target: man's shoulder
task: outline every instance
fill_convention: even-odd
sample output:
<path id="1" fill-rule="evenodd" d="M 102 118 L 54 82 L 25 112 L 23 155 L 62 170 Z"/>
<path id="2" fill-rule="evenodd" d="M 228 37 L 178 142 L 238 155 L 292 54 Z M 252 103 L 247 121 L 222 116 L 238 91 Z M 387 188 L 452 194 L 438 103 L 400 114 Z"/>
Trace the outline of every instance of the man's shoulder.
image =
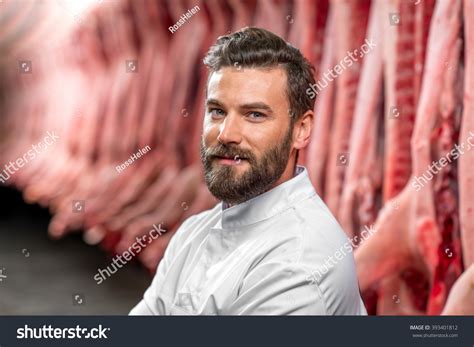
<path id="1" fill-rule="evenodd" d="M 310 284 L 318 287 L 322 295 L 328 302 L 328 312 L 343 314 L 358 314 L 359 310 L 360 298 L 354 255 L 354 240 L 349 238 L 330 210 L 319 196 L 316 195 L 300 204 L 294 210 L 300 222 L 300 232 L 302 236 L 302 252 L 299 260 L 306 270 L 306 279 Z M 340 312 L 339 307 L 347 308 Z M 364 311 L 362 306 L 360 313 Z"/>
<path id="2" fill-rule="evenodd" d="M 207 222 L 219 215 L 222 209 L 221 201 L 212 208 L 198 213 L 190 216 L 186 219 L 183 221 L 182 226 L 188 225 L 187 226 L 198 223 Z"/>
<path id="3" fill-rule="evenodd" d="M 176 232 L 173 238 L 179 239 L 180 243 L 183 242 L 200 229 L 203 225 L 207 225 L 215 222 L 220 214 L 222 208 L 221 203 L 217 203 L 213 208 L 206 210 L 190 216 L 184 220 Z"/>
<path id="4" fill-rule="evenodd" d="M 306 246 L 321 246 L 321 252 L 330 248 L 339 247 L 343 244 L 348 241 L 346 234 L 341 226 L 335 217 L 320 197 L 316 193 L 314 196 L 301 202 L 294 206 L 292 210 L 298 222 L 298 228 L 294 228 L 295 232 L 302 234 L 303 238 L 307 241 Z"/>

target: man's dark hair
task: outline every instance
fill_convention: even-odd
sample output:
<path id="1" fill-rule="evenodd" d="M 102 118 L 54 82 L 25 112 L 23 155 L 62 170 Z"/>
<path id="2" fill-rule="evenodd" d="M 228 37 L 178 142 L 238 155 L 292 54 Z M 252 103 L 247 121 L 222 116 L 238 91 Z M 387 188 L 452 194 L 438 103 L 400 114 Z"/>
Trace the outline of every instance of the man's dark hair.
<path id="1" fill-rule="evenodd" d="M 292 120 L 291 125 L 308 110 L 313 110 L 315 99 L 309 97 L 306 91 L 309 85 L 314 83 L 314 68 L 298 49 L 292 46 L 281 38 L 271 32 L 264 29 L 251 27 L 247 27 L 231 34 L 219 37 L 216 42 L 209 50 L 204 60 L 204 64 L 209 67 L 212 72 L 217 71 L 224 67 L 255 68 L 269 68 L 281 66 L 286 70 L 287 78 L 287 88 L 286 93 L 288 97 L 290 108 L 289 112 Z"/>

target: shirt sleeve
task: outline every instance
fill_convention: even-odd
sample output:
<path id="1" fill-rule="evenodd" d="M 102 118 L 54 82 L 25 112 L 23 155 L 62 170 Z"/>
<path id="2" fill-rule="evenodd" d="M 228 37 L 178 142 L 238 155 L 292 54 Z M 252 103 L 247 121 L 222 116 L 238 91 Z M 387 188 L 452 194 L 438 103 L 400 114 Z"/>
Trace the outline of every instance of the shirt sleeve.
<path id="1" fill-rule="evenodd" d="M 129 315 L 153 315 L 153 313 L 146 303 L 144 299 L 143 299 L 130 311 Z"/>
<path id="2" fill-rule="evenodd" d="M 151 284 L 145 292 L 142 300 L 130 311 L 129 315 L 161 315 L 165 314 L 165 305 L 160 296 L 160 287 L 164 280 L 170 265 L 179 249 L 179 248 L 182 243 L 183 234 L 188 228 L 194 216 L 192 216 L 185 221 L 171 238 L 169 243 L 159 264 L 154 278 Z"/>
<path id="3" fill-rule="evenodd" d="M 301 265 L 296 265 L 284 263 L 268 263 L 263 265 L 258 266 L 247 275 L 244 279 L 237 298 L 232 304 L 227 314 L 234 315 L 326 315 L 327 312 L 323 296 L 317 284 L 307 281 L 308 271 Z"/>

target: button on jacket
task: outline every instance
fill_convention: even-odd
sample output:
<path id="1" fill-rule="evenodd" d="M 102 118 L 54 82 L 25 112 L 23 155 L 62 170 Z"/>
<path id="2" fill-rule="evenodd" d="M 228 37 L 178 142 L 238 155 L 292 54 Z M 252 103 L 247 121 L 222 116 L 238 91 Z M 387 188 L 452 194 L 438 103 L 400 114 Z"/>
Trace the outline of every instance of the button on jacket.
<path id="1" fill-rule="evenodd" d="M 293 178 L 266 192 L 243 203 L 230 207 L 221 202 L 212 209 L 188 218 L 180 227 L 172 238 L 159 265 L 151 286 L 146 290 L 143 300 L 132 309 L 130 315 L 343 315 L 363 315 L 367 314 L 360 296 L 354 260 L 349 240 L 329 210 L 314 190 L 305 168 L 298 166 Z M 334 254 L 342 249 L 351 250 L 345 252 L 334 261 Z"/>

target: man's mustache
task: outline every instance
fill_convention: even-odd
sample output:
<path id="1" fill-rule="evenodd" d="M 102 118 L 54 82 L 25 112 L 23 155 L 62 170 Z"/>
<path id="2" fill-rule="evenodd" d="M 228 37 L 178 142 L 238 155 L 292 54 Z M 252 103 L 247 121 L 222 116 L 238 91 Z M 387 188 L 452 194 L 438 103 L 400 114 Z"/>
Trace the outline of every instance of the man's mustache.
<path id="1" fill-rule="evenodd" d="M 219 144 L 213 147 L 208 147 L 205 151 L 205 155 L 207 159 L 213 159 L 213 157 L 224 157 L 234 159 L 243 159 L 247 160 L 251 163 L 255 161 L 255 156 L 251 151 L 242 149 L 235 146 L 232 146 Z"/>

